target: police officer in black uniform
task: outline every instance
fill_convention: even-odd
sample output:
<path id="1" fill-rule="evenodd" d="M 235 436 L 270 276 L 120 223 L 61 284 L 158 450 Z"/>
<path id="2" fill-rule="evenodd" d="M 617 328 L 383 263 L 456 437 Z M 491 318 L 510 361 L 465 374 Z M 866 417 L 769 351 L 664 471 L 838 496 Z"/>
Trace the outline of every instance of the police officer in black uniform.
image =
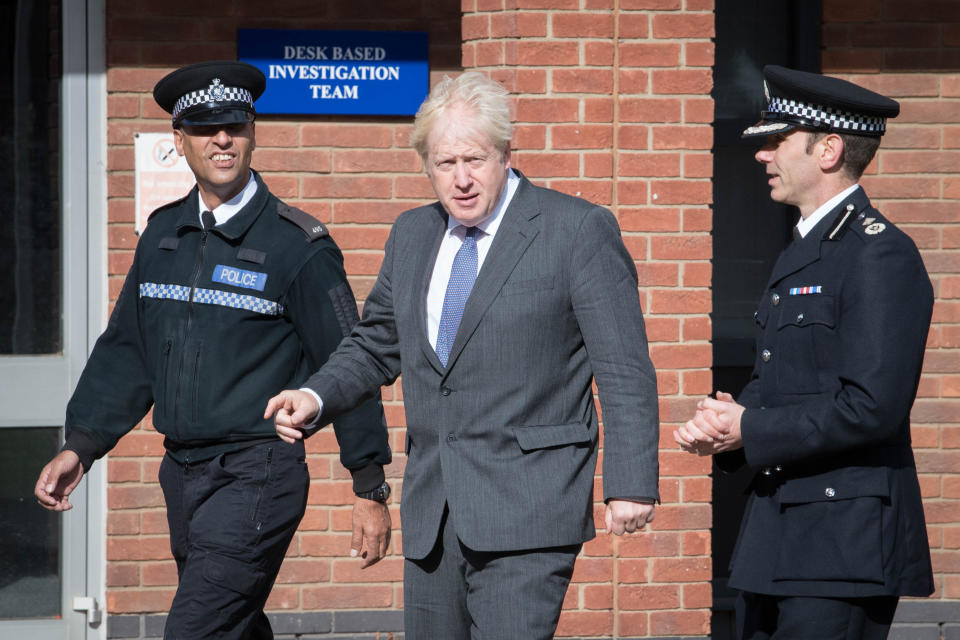
<path id="1" fill-rule="evenodd" d="M 767 140 L 755 158 L 765 166 L 773 200 L 797 206 L 802 214 L 792 242 L 778 258 L 757 312 L 757 356 L 752 378 L 736 402 L 726 392 L 700 402 L 695 417 L 674 433 L 682 449 L 703 455 L 716 453 L 720 469 L 732 470 L 746 464 L 756 471 L 731 566 L 730 585 L 742 591 L 737 610 L 739 638 L 757 640 L 761 638 L 839 640 L 886 638 L 900 596 L 928 596 L 934 589 L 920 490 L 911 446 L 909 414 L 917 392 L 933 304 L 932 285 L 914 242 L 874 208 L 857 181 L 874 155 L 888 118 L 899 114 L 899 103 L 844 80 L 772 66 L 763 69 L 769 104 L 759 123 L 743 132 L 745 137 L 762 136 Z"/>
<path id="2" fill-rule="evenodd" d="M 254 102 L 265 89 L 265 76 L 252 65 L 231 61 L 194 64 L 169 74 L 154 87 L 155 100 L 172 115 L 177 151 L 186 158 L 198 184 L 186 197 L 152 213 L 107 328 L 95 346 L 67 409 L 65 447 L 42 471 L 35 490 L 40 505 L 55 511 L 70 509 L 69 495 L 94 461 L 104 455 L 153 408 L 153 424 L 165 437 L 166 453 L 158 475 L 166 500 L 172 552 L 178 566 L 179 586 L 167 619 L 165 638 L 273 638 L 263 607 L 290 541 L 304 513 L 309 484 L 303 444 L 283 444 L 262 412 L 267 400 L 284 388 L 295 388 L 321 365 L 357 320 L 356 304 L 344 273 L 342 255 L 320 222 L 274 197 L 250 165 L 254 146 Z M 334 424 L 343 464 L 352 474 L 356 499 L 352 547 L 367 567 L 385 554 L 391 533 L 383 466 L 391 461 L 380 400 L 372 398 Z"/>

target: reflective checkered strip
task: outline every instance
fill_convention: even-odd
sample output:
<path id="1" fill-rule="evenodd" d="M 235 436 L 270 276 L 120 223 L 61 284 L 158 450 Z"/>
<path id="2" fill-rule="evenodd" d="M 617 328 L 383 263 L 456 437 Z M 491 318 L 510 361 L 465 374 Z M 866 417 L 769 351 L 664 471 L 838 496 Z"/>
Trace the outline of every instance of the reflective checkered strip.
<path id="1" fill-rule="evenodd" d="M 182 301 L 186 302 L 189 301 L 189 294 L 190 288 L 186 286 L 164 284 L 146 283 L 141 283 L 139 289 L 141 298 L 145 297 L 161 299 L 169 299 Z"/>
<path id="2" fill-rule="evenodd" d="M 256 297 L 219 290 L 195 288 L 193 299 L 195 303 L 216 305 L 238 309 L 242 309 L 266 315 L 279 315 L 283 313 L 283 306 L 276 302 Z M 185 286 L 168 284 L 142 283 L 139 288 L 141 298 L 167 299 L 188 302 L 190 298 L 190 288 Z"/>
<path id="3" fill-rule="evenodd" d="M 248 90 L 243 88 L 220 85 L 218 80 L 208 87 L 188 93 L 178 99 L 174 106 L 172 118 L 176 119 L 182 111 L 198 104 L 217 102 L 242 102 L 252 107 L 254 103 L 252 93 Z"/>
<path id="4" fill-rule="evenodd" d="M 819 105 L 811 105 L 795 100 L 790 100 L 778 97 L 771 97 L 768 110 L 774 112 L 797 116 L 811 120 L 825 123 L 836 129 L 866 133 L 881 134 L 885 132 L 885 117 L 866 116 L 830 108 L 825 108 Z"/>

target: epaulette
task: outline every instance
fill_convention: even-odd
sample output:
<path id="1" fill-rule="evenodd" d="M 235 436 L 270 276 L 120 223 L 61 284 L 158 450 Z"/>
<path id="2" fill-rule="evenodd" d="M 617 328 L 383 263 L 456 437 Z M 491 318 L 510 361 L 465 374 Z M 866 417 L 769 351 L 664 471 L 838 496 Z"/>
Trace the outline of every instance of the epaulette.
<path id="1" fill-rule="evenodd" d="M 147 219 L 148 223 L 156 215 L 162 212 L 178 206 L 182 204 L 189 197 L 190 193 L 187 194 L 179 199 L 163 205 L 159 207 L 150 213 Z"/>
<path id="2" fill-rule="evenodd" d="M 324 224 L 306 212 L 282 203 L 278 205 L 278 215 L 300 228 L 307 236 L 309 243 L 327 236 L 329 232 Z"/>
<path id="3" fill-rule="evenodd" d="M 845 208 L 843 213 L 838 219 L 837 223 L 827 231 L 824 237 L 827 240 L 839 240 L 849 227 L 854 217 L 854 213 L 856 208 L 853 203 L 848 203 Z"/>
<path id="4" fill-rule="evenodd" d="M 866 236 L 875 236 L 880 234 L 887 228 L 887 224 L 885 222 L 881 221 L 875 216 L 868 216 L 865 212 L 861 212 L 858 217 L 859 227 Z"/>

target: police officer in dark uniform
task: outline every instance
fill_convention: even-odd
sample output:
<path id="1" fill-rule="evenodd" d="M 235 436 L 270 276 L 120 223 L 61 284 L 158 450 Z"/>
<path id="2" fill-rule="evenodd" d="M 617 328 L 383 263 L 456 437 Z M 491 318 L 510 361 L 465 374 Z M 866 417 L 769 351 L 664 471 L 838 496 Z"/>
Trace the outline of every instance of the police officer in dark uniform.
<path id="1" fill-rule="evenodd" d="M 911 443 L 909 414 L 917 392 L 933 304 L 932 285 L 914 242 L 874 208 L 857 182 L 878 147 L 886 119 L 898 115 L 899 103 L 843 80 L 772 66 L 763 69 L 769 105 L 758 124 L 745 130 L 744 137 L 765 136 L 766 142 L 755 158 L 765 166 L 773 200 L 797 206 L 802 214 L 792 242 L 778 258 L 757 312 L 757 358 L 751 380 L 736 402 L 726 392 L 700 402 L 695 417 L 674 433 L 682 449 L 703 455 L 716 454 L 720 469 L 732 470 L 746 464 L 756 471 L 731 566 L 730 585 L 742 591 L 737 611 L 740 638 L 844 640 L 886 638 L 900 596 L 928 596 L 934 589 L 921 497 Z"/>
<path id="2" fill-rule="evenodd" d="M 198 184 L 186 197 L 152 213 L 107 328 L 97 342 L 67 409 L 65 447 L 42 471 L 35 490 L 40 505 L 55 511 L 70 509 L 69 494 L 94 461 L 104 455 L 153 408 L 153 424 L 164 437 L 166 452 L 159 474 L 166 501 L 172 551 L 178 567 L 179 586 L 167 619 L 165 638 L 273 638 L 263 607 L 288 546 L 304 513 L 309 484 L 303 443 L 283 444 L 262 412 L 267 400 L 284 388 L 295 388 L 321 365 L 357 320 L 356 304 L 344 273 L 342 255 L 320 222 L 274 197 L 250 165 L 254 146 L 254 102 L 265 89 L 265 76 L 252 65 L 229 61 L 194 64 L 169 74 L 154 87 L 155 100 L 172 115 L 177 151 L 186 158 Z M 391 461 L 380 400 L 372 398 L 334 424 L 344 466 L 351 471 L 355 494 L 353 549 L 367 567 L 385 554 L 391 533 L 383 466 Z"/>

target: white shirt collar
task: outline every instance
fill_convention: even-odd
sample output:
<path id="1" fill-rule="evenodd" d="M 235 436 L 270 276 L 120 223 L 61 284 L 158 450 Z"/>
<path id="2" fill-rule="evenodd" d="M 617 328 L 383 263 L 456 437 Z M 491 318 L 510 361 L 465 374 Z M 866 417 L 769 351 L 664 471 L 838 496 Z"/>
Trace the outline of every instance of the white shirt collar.
<path id="1" fill-rule="evenodd" d="M 478 229 L 488 236 L 494 236 L 501 223 L 503 218 L 503 214 L 509 205 L 520 184 L 520 178 L 512 169 L 508 169 L 506 185 L 502 194 L 500 200 L 492 213 L 485 221 L 476 226 Z M 456 228 L 462 225 L 451 216 L 448 216 L 448 228 L 447 232 L 450 233 Z"/>
<path id="2" fill-rule="evenodd" d="M 253 197 L 258 189 L 258 185 L 251 170 L 249 179 L 243 190 L 235 196 L 212 210 L 217 225 L 223 224 L 239 212 Z M 198 217 L 201 217 L 203 212 L 208 210 L 203 201 L 202 197 L 198 197 Z"/>
<path id="3" fill-rule="evenodd" d="M 801 218 L 797 225 L 797 229 L 801 237 L 805 237 L 816 225 L 819 222 L 846 198 L 859 188 L 859 184 L 854 184 L 833 197 L 814 211 L 811 215 L 806 218 Z"/>

